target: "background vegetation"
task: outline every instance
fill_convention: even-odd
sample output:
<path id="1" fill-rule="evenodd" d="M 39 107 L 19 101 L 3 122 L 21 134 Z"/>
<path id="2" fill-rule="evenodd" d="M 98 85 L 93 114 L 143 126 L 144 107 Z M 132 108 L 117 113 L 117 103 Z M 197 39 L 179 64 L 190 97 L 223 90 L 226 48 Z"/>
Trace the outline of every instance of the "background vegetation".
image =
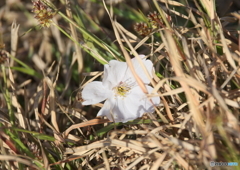
<path id="1" fill-rule="evenodd" d="M 94 0 L 62 0 L 58 1 L 2 0 L 0 4 L 0 62 L 1 66 L 0 77 L 0 150 L 1 169 L 119 169 L 211 169 L 210 161 L 221 162 L 237 162 L 240 166 L 240 130 L 239 126 L 240 112 L 240 47 L 239 43 L 240 19 L 240 2 L 236 0 L 223 1 L 193 0 L 172 1 L 156 0 L 143 1 L 139 0 L 126 1 L 108 0 L 104 1 Z M 113 59 L 122 61 L 137 54 L 145 54 L 154 64 L 156 74 L 151 84 L 162 99 L 154 114 L 147 114 L 136 120 L 125 123 L 114 123 L 102 118 L 95 117 L 102 104 L 92 106 L 81 106 L 81 91 L 84 85 L 96 79 L 101 80 L 103 65 Z M 225 168 L 239 169 L 239 166 Z"/>

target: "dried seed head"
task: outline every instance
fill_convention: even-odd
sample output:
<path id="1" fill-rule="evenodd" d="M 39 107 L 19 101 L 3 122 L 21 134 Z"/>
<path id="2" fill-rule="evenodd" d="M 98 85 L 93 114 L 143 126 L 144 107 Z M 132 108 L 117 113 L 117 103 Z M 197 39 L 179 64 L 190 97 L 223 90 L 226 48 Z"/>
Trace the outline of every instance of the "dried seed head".
<path id="1" fill-rule="evenodd" d="M 35 2 L 33 2 L 33 7 L 32 11 L 35 15 L 34 17 L 36 18 L 42 27 L 50 27 L 51 23 L 52 23 L 52 19 L 54 15 L 54 12 L 46 5 L 40 0 L 39 0 Z"/>
<path id="2" fill-rule="evenodd" d="M 9 53 L 8 52 L 4 50 L 5 46 L 5 44 L 1 43 L 0 46 L 0 65 L 5 63 L 7 60 L 9 56 Z"/>
<path id="3" fill-rule="evenodd" d="M 8 57 L 8 52 L 4 50 L 0 50 L 0 65 L 5 63 L 7 61 Z"/>
<path id="4" fill-rule="evenodd" d="M 142 36 L 146 36 L 150 34 L 152 30 L 151 31 L 151 27 L 150 29 L 149 26 L 145 23 L 135 23 L 133 27 L 136 32 Z"/>
<path id="5" fill-rule="evenodd" d="M 158 28 L 159 28 L 159 27 L 164 25 L 160 16 L 159 13 L 158 14 L 155 10 L 152 14 L 152 12 L 149 13 L 147 17 L 148 17 L 148 20 L 150 24 L 153 29 Z"/>

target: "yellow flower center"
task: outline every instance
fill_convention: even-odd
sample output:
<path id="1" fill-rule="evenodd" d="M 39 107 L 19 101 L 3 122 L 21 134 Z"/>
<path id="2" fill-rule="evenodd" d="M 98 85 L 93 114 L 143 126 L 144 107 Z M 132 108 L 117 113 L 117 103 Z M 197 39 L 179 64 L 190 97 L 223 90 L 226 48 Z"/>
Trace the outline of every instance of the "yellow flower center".
<path id="1" fill-rule="evenodd" d="M 130 86 L 126 83 L 121 82 L 118 86 L 114 87 L 115 94 L 118 96 L 122 97 L 126 97 L 127 93 L 131 90 L 131 86 Z"/>

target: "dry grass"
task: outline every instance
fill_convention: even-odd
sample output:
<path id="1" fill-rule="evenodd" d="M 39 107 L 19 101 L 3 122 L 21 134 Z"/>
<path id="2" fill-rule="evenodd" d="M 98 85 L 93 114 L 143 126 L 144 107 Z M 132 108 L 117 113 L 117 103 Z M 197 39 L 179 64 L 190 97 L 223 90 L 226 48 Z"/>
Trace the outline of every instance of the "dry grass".
<path id="1" fill-rule="evenodd" d="M 175 1 L 154 0 L 149 2 L 149 6 L 142 1 L 122 2 L 112 5 L 108 0 L 106 4 L 99 1 L 66 1 L 47 3 L 54 13 L 53 22 L 49 28 L 39 28 L 38 24 L 31 11 L 33 4 L 29 1 L 7 0 L 0 2 L 0 42 L 0 61 L 1 65 L 0 80 L 0 123 L 1 169 L 111 169 L 138 170 L 151 169 L 216 169 L 221 167 L 210 168 L 210 161 L 221 162 L 237 162 L 240 166 L 240 130 L 239 126 L 240 110 L 240 57 L 239 32 L 240 14 L 236 12 L 230 14 L 222 12 L 220 19 L 215 11 L 213 2 L 205 0 L 198 1 L 189 1 L 189 5 Z M 156 112 L 152 114 L 146 114 L 141 118 L 125 123 L 113 123 L 106 119 L 95 117 L 102 103 L 84 108 L 81 104 L 81 89 L 88 83 L 96 79 L 101 79 L 103 65 L 112 59 L 124 60 L 131 66 L 130 58 L 134 56 L 138 58 L 138 54 L 145 54 L 154 64 L 156 74 L 151 81 L 151 85 L 161 98 L 161 104 L 155 108 Z M 143 22 L 136 26 L 137 29 L 145 29 L 147 35 L 139 35 L 132 30 L 132 25 L 139 21 Z M 147 20 L 148 16 L 146 11 L 157 12 L 159 18 L 155 22 Z M 138 82 L 144 92 L 145 87 L 139 78 Z M 143 21 L 147 23 L 148 28 L 144 27 Z M 236 166 L 225 168 L 240 169 Z M 232 1 L 237 6 L 238 2 Z"/>

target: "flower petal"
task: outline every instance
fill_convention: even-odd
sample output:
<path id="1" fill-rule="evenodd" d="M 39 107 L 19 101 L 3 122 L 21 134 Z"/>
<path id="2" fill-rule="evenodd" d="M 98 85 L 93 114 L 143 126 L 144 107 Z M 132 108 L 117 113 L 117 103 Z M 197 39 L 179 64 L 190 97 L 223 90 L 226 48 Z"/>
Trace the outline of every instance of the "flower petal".
<path id="1" fill-rule="evenodd" d="M 113 121 L 111 113 L 112 113 L 112 108 L 114 107 L 115 103 L 114 99 L 113 102 L 111 99 L 107 99 L 104 103 L 103 107 L 101 108 L 97 115 L 98 116 L 105 116 L 111 121 Z"/>
<path id="2" fill-rule="evenodd" d="M 133 64 L 134 68 L 136 72 L 143 82 L 143 83 L 148 84 L 150 83 L 150 81 L 147 76 L 143 69 L 138 61 L 136 57 L 131 60 Z M 145 59 L 145 55 L 139 55 L 139 56 L 142 60 L 142 61 L 151 77 L 152 79 L 153 75 L 152 77 L 152 71 L 154 70 L 152 61 L 151 60 L 147 60 Z M 130 74 L 132 74 L 130 69 L 127 71 L 130 71 Z"/>
<path id="3" fill-rule="evenodd" d="M 135 86 L 131 91 L 130 94 L 128 94 L 125 100 L 125 104 L 130 106 L 132 111 L 133 111 L 134 108 L 136 113 L 142 116 L 143 114 L 143 113 L 147 112 L 152 113 L 154 111 L 154 107 L 153 105 L 157 106 L 160 102 L 160 97 L 154 97 L 148 98 L 145 93 L 144 94 L 139 86 Z M 147 89 L 149 94 L 152 92 L 153 88 L 149 86 L 146 86 Z"/>
<path id="4" fill-rule="evenodd" d="M 84 88 L 82 92 L 82 99 L 85 101 L 81 103 L 84 105 L 87 105 L 94 104 L 98 103 L 108 98 L 112 92 L 112 91 L 108 89 L 104 86 L 103 86 L 102 82 L 98 81 L 95 81 L 88 83 Z"/>
<path id="5" fill-rule="evenodd" d="M 133 88 L 129 94 L 125 97 L 114 96 L 107 98 L 109 99 L 105 102 L 103 107 L 99 112 L 97 116 L 106 116 L 109 120 L 117 122 L 125 122 L 136 119 L 136 118 L 140 117 L 146 112 L 151 112 L 155 111 L 153 105 L 157 105 L 161 102 L 159 97 L 155 97 L 151 98 L 151 101 L 148 99 L 139 86 Z M 146 86 L 146 87 L 149 93 L 150 92 L 154 89 L 153 88 L 149 86 Z"/>
<path id="6" fill-rule="evenodd" d="M 136 119 L 136 118 L 141 117 L 144 113 L 148 112 L 150 113 L 154 111 L 154 109 L 153 105 L 157 105 L 160 103 L 160 99 L 159 97 L 155 97 L 151 98 L 151 102 L 147 97 L 146 94 L 144 94 L 139 86 L 135 86 L 130 92 L 124 99 L 119 97 L 114 108 L 113 109 L 114 116 L 116 113 L 117 115 L 115 119 L 116 122 L 125 122 Z M 150 92 L 154 89 L 153 88 L 149 86 L 146 86 L 146 87 L 149 93 Z"/>
<path id="7" fill-rule="evenodd" d="M 115 122 L 124 122 L 122 123 L 126 122 L 136 119 L 139 117 L 140 117 L 143 115 L 139 112 L 137 112 L 137 108 L 140 106 L 135 107 L 133 106 L 129 103 L 126 102 L 128 101 L 122 98 L 123 97 L 118 97 L 118 99 L 116 101 L 115 105 L 113 109 L 113 117 Z"/>
<path id="8" fill-rule="evenodd" d="M 130 120 L 133 120 L 141 116 L 137 115 L 133 112 L 132 112 L 128 109 L 123 101 L 123 99 L 118 97 L 113 97 L 111 98 L 110 98 L 105 102 L 103 107 L 102 108 L 98 113 L 97 116 L 106 116 L 110 121 L 119 122 L 126 122 Z"/>
<path id="9" fill-rule="evenodd" d="M 119 84 L 123 79 L 126 73 L 128 67 L 126 63 L 127 62 L 122 62 L 115 60 L 111 60 L 109 63 L 109 64 L 104 65 L 104 72 L 103 85 L 110 89 L 111 89 Z"/>

